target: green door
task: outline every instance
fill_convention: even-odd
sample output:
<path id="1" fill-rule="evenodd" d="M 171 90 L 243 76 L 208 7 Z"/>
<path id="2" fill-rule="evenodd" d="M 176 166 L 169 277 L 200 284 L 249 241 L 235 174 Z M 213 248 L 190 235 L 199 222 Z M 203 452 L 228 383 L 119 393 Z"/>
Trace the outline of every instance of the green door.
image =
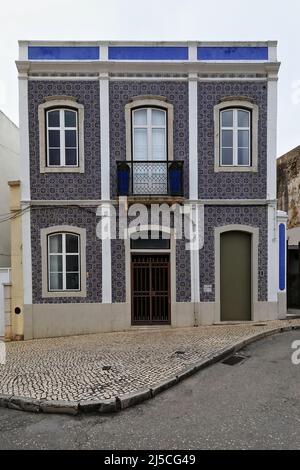
<path id="1" fill-rule="evenodd" d="M 229 231 L 221 234 L 220 245 L 220 290 L 221 312 L 221 321 L 247 321 L 251 320 L 251 279 L 252 275 L 251 262 L 251 234 L 239 231 Z"/>

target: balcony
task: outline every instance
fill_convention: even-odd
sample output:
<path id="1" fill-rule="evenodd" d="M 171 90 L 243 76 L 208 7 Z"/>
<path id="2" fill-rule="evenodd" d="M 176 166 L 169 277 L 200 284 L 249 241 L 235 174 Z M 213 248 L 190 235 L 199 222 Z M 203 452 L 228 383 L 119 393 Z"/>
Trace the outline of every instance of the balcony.
<path id="1" fill-rule="evenodd" d="M 118 196 L 151 197 L 155 196 L 174 197 L 183 197 L 183 161 L 117 161 L 117 174 Z"/>

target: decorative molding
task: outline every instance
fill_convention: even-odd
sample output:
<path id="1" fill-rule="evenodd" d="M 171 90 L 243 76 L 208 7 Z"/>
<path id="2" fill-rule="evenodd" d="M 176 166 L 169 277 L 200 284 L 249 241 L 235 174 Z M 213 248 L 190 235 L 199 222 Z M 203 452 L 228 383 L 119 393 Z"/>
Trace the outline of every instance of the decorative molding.
<path id="1" fill-rule="evenodd" d="M 125 105 L 126 138 L 126 160 L 132 160 L 132 112 L 135 108 L 148 107 L 158 107 L 164 109 L 167 113 L 167 142 L 168 156 L 167 160 L 173 160 L 173 129 L 174 113 L 174 109 L 173 105 L 167 102 L 165 97 L 161 97 L 157 95 L 153 96 L 149 95 L 143 95 L 137 96 L 131 98 L 130 102 Z"/>
<path id="2" fill-rule="evenodd" d="M 63 297 L 86 297 L 86 229 L 67 225 L 60 225 L 58 226 L 53 226 L 46 228 L 42 228 L 40 231 L 41 253 L 42 271 L 42 297 L 47 298 L 52 297 L 56 298 Z M 48 235 L 56 233 L 60 233 L 64 232 L 76 234 L 80 236 L 80 291 L 49 291 L 48 288 Z"/>
<path id="3" fill-rule="evenodd" d="M 254 306 L 258 299 L 258 265 L 259 267 L 258 258 L 259 234 L 259 228 L 248 225 L 236 224 L 227 225 L 215 227 L 214 231 L 215 255 L 215 322 L 221 321 L 220 288 L 220 239 L 222 233 L 233 231 L 242 231 L 251 234 L 251 257 L 252 263 L 251 269 L 252 273 L 251 278 L 252 303 L 251 308 L 251 319 L 254 320 Z"/>
<path id="4" fill-rule="evenodd" d="M 43 200 L 24 200 L 20 202 L 32 206 L 61 206 L 59 205 L 68 206 L 80 206 L 87 207 L 85 206 L 95 207 L 101 204 L 109 202 L 116 205 L 120 202 L 116 199 L 110 199 L 112 200 L 104 199 L 97 199 L 81 200 L 77 199 L 71 200 Z M 277 200 L 255 199 L 201 199 L 197 200 L 189 199 L 184 200 L 185 203 L 205 205 L 213 206 L 240 205 L 253 206 L 272 205 L 276 204 Z"/>
<path id="5" fill-rule="evenodd" d="M 40 173 L 84 173 L 84 105 L 77 103 L 76 97 L 54 96 L 45 98 L 44 102 L 38 106 L 39 134 L 39 146 L 40 168 Z M 46 123 L 45 114 L 47 110 L 55 107 L 60 108 L 66 107 L 76 109 L 78 114 L 78 166 L 76 167 L 59 166 L 55 167 L 51 167 L 47 166 L 46 137 Z"/>
<path id="6" fill-rule="evenodd" d="M 258 168 L 258 125 L 259 115 L 258 106 L 251 101 L 253 100 L 246 99 L 239 97 L 234 97 L 234 99 L 224 99 L 214 107 L 214 137 L 215 157 L 214 172 L 257 172 Z M 245 108 L 251 111 L 251 166 L 224 166 L 220 164 L 220 113 L 223 109 L 230 108 L 239 108 L 237 107 Z"/>

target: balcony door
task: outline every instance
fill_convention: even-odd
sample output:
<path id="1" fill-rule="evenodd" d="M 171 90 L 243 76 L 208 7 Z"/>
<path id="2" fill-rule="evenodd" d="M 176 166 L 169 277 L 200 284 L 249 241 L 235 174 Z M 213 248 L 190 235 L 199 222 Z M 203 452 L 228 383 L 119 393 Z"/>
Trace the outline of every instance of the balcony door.
<path id="1" fill-rule="evenodd" d="M 166 124 L 167 120 L 166 111 L 158 108 L 146 107 L 148 108 L 139 108 L 132 111 L 133 153 L 132 157 L 133 159 L 132 185 L 133 194 L 168 194 L 168 188 L 167 148 L 167 129 Z"/>

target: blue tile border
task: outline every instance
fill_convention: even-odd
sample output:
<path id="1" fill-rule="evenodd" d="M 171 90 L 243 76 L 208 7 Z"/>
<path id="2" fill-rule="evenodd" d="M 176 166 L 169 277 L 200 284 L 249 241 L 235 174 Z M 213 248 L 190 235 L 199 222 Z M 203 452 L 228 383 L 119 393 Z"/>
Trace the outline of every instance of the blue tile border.
<path id="1" fill-rule="evenodd" d="M 204 46 L 197 48 L 197 59 L 200 60 L 268 60 L 268 47 L 246 47 L 242 46 L 232 47 L 226 47 L 220 46 L 216 47 Z"/>
<path id="2" fill-rule="evenodd" d="M 286 251 L 286 241 L 285 226 L 282 222 L 279 226 L 279 289 L 282 291 L 286 290 L 285 289 L 285 279 Z"/>
<path id="3" fill-rule="evenodd" d="M 100 57 L 99 48 L 98 46 L 28 46 L 28 59 L 31 60 L 99 60 Z"/>
<path id="4" fill-rule="evenodd" d="M 109 60 L 188 60 L 188 47 L 162 46 L 110 46 L 108 52 L 108 56 Z"/>

